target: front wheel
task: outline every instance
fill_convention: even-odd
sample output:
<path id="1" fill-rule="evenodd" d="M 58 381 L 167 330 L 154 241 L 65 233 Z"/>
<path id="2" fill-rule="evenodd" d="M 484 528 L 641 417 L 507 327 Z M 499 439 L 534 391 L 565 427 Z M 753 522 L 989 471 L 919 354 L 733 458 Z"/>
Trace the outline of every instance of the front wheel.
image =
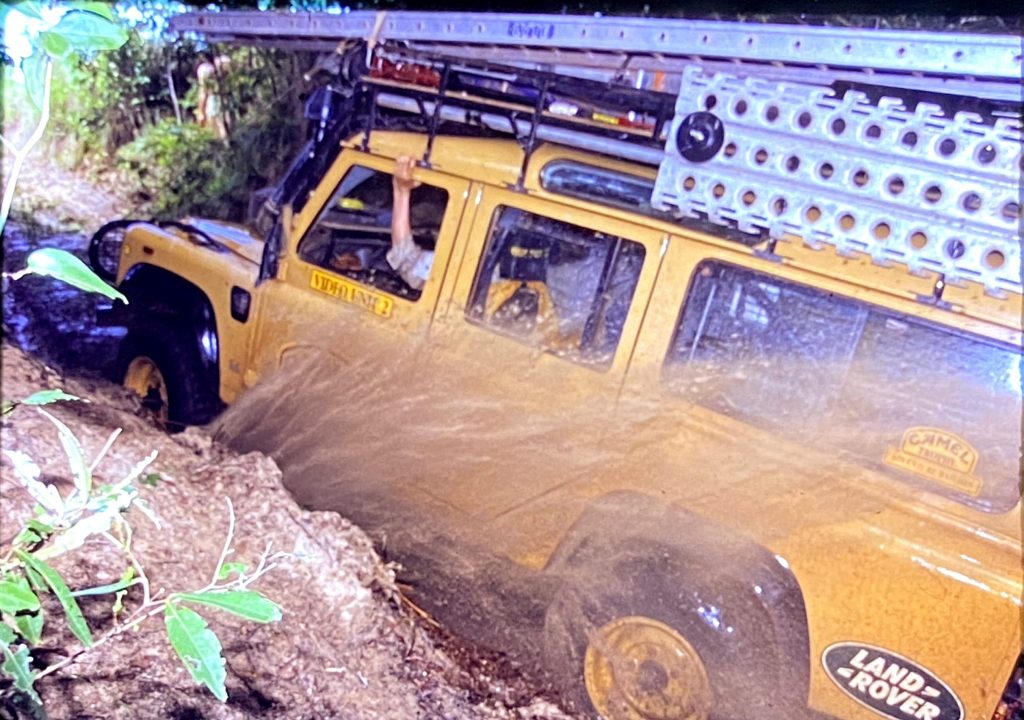
<path id="1" fill-rule="evenodd" d="M 153 412 L 159 422 L 168 430 L 177 431 L 190 424 L 204 424 L 212 419 L 218 408 L 216 389 L 206 376 L 196 342 L 187 329 L 165 322 L 152 322 L 145 326 L 130 329 L 123 343 L 118 363 L 119 375 L 125 387 L 141 397 L 143 406 Z"/>

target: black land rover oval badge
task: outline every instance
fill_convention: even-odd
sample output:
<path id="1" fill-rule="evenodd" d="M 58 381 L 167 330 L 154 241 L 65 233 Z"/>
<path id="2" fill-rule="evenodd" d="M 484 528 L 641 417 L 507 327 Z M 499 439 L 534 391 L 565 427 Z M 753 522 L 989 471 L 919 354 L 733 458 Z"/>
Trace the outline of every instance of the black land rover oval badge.
<path id="1" fill-rule="evenodd" d="M 948 686 L 928 670 L 897 654 L 881 648 L 858 643 L 838 643 L 827 647 L 822 656 L 822 663 L 829 676 L 838 686 L 855 700 L 882 715 L 900 720 L 963 720 L 964 710 L 961 702 Z"/>

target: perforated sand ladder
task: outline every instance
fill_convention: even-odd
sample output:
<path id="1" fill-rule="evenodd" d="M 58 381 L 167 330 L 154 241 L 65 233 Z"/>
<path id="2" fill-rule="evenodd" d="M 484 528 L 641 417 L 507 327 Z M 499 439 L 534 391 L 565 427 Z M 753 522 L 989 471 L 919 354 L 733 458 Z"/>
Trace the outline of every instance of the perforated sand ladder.
<path id="1" fill-rule="evenodd" d="M 655 204 L 752 233 L 765 229 L 775 238 L 796 236 L 813 247 L 832 245 L 841 253 L 867 253 L 878 263 L 902 262 L 912 270 L 942 272 L 948 281 L 976 280 L 992 291 L 1021 291 L 1021 236 L 1020 227 L 1021 125 L 1018 119 L 988 118 L 962 111 L 950 117 L 937 105 L 922 103 L 910 108 L 898 97 L 884 97 L 872 103 L 864 93 L 851 90 L 839 96 L 827 88 L 708 73 L 696 65 L 686 70 L 654 195 Z M 726 126 L 723 150 L 707 162 L 689 162 L 681 156 L 674 138 L 690 113 L 708 110 L 717 114 Z"/>

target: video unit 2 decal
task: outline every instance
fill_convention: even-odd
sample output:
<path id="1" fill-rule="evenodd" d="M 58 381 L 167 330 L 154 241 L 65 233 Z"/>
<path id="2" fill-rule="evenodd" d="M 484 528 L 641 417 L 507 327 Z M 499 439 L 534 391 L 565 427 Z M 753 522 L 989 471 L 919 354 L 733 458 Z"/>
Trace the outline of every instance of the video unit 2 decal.
<path id="1" fill-rule="evenodd" d="M 963 720 L 964 712 L 962 703 L 949 687 L 931 672 L 910 660 L 888 650 L 860 643 L 838 643 L 827 647 L 822 656 L 822 663 L 830 678 L 848 695 L 861 704 L 884 716 L 901 720 Z"/>

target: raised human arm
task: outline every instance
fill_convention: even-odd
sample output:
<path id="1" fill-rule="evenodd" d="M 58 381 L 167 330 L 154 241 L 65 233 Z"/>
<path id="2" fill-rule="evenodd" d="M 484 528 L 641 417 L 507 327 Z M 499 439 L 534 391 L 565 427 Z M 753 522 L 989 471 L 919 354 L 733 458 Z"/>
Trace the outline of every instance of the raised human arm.
<path id="1" fill-rule="evenodd" d="M 393 203 L 391 223 L 391 245 L 397 249 L 413 244 L 413 235 L 410 215 L 411 191 L 421 183 L 413 179 L 413 170 L 415 166 L 415 159 L 409 156 L 400 156 L 396 161 L 395 171 L 392 179 L 393 189 Z"/>

